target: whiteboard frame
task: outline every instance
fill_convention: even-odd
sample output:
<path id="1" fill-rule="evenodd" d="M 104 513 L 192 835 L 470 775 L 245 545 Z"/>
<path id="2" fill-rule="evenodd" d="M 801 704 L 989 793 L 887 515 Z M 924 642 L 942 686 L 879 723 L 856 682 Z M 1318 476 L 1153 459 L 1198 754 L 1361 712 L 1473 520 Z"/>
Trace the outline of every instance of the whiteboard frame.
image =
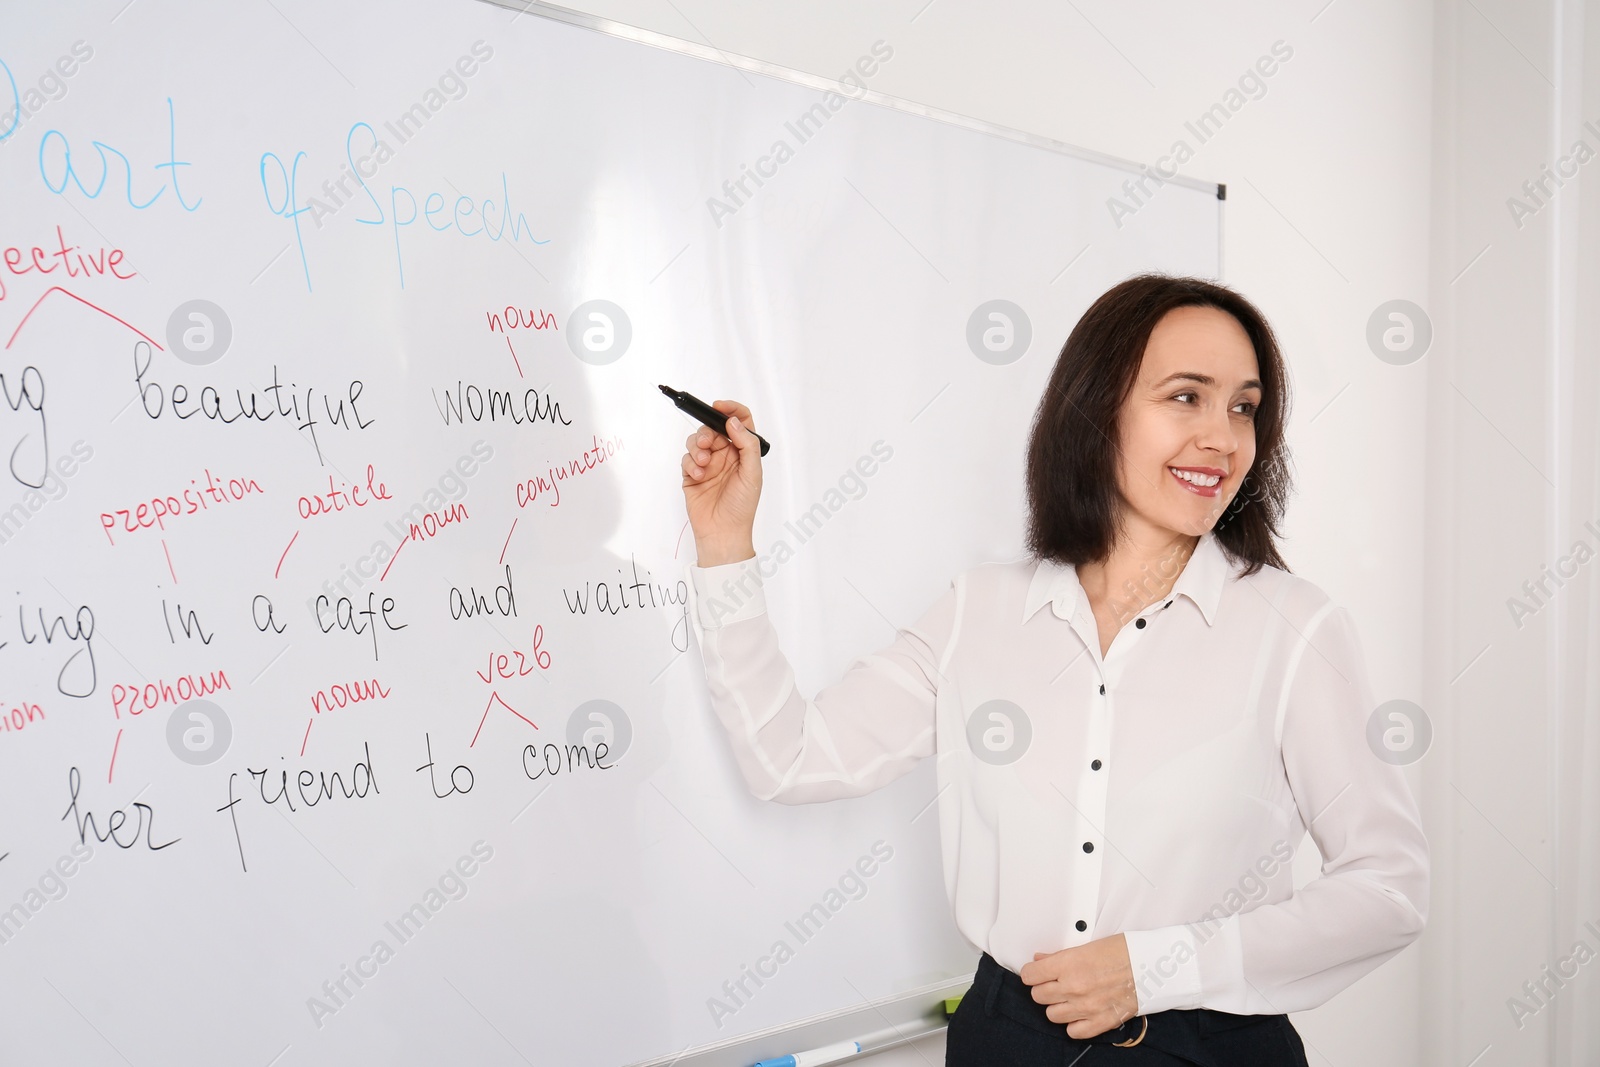
<path id="1" fill-rule="evenodd" d="M 862 1057 L 934 1034 L 947 1028 L 944 999 L 962 994 L 972 985 L 973 973 L 880 999 L 860 1007 L 827 1013 L 634 1064 L 629 1067 L 743 1067 L 767 1057 L 792 1053 L 870 1034 L 877 1038 L 863 1048 Z M 538 0 L 479 0 L 484 3 L 523 14 L 530 14 L 823 92 L 833 92 L 887 108 L 1136 174 L 1145 173 L 1148 165 L 868 89 L 863 92 L 835 80 Z M 1226 184 L 1178 174 L 1162 182 L 1213 194 L 1226 204 Z M 1225 206 L 1218 205 L 1217 281 L 1223 280 L 1225 240 Z M 882 1034 L 886 1024 L 892 1035 Z"/>
<path id="2" fill-rule="evenodd" d="M 862 1041 L 862 1050 L 852 1061 L 939 1033 L 948 1027 L 945 999 L 968 995 L 976 972 L 867 1002 L 861 1006 L 834 1011 L 740 1035 L 719 1042 L 686 1049 L 674 1055 L 634 1062 L 626 1067 L 745 1067 L 769 1059 L 852 1040 Z"/>
<path id="3" fill-rule="evenodd" d="M 868 89 L 863 92 L 835 80 L 597 16 L 537 0 L 479 0 L 484 3 L 523 14 L 531 14 L 752 73 L 772 77 L 815 90 L 835 92 L 848 97 L 978 132 L 997 136 L 1053 152 L 1139 174 L 1149 169 L 1148 165 L 1068 144 L 1060 141 Z M 1213 193 L 1220 200 L 1225 200 L 1225 184 L 1183 175 L 1159 179 L 1165 183 Z"/>

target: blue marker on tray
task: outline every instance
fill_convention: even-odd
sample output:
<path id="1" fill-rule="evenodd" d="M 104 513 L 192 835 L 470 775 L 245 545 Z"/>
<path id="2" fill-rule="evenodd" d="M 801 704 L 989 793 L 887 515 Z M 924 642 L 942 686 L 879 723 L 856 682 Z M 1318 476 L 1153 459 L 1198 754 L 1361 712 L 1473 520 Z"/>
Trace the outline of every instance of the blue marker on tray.
<path id="1" fill-rule="evenodd" d="M 859 1041 L 851 1040 L 813 1050 L 761 1061 L 754 1067 L 819 1067 L 837 1062 L 859 1054 L 862 1046 Z"/>

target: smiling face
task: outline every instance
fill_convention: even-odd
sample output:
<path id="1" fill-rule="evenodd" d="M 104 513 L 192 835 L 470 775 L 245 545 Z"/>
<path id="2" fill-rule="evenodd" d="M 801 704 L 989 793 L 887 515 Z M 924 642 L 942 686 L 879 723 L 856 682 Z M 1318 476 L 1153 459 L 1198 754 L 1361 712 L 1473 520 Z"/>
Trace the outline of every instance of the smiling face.
<path id="1" fill-rule="evenodd" d="M 1187 306 L 1168 312 L 1151 331 L 1138 375 L 1120 411 L 1119 487 L 1126 505 L 1123 517 L 1127 537 L 1149 543 L 1202 534 L 1213 527 L 1233 499 L 1256 457 L 1255 413 L 1263 395 L 1254 348 L 1247 333 L 1233 316 L 1216 308 Z"/>

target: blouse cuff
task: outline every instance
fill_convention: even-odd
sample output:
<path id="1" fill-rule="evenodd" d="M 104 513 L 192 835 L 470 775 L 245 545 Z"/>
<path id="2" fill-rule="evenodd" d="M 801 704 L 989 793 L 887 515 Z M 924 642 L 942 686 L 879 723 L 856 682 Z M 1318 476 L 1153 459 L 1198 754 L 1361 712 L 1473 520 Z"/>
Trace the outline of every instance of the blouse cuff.
<path id="1" fill-rule="evenodd" d="M 767 610 L 756 556 L 749 559 L 710 567 L 688 566 L 695 617 L 704 629 L 714 629 L 763 614 Z"/>
<path id="2" fill-rule="evenodd" d="M 1146 1015 L 1173 1009 L 1192 1009 L 1200 1006 L 1202 987 L 1199 953 L 1193 928 L 1186 924 L 1137 931 L 1123 931 L 1137 990 L 1138 1012 Z"/>

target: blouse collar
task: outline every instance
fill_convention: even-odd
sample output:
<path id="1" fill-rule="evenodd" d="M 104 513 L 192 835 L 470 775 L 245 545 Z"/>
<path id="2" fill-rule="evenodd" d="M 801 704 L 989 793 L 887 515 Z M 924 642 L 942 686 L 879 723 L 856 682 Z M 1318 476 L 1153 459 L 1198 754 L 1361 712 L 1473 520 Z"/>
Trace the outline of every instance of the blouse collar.
<path id="1" fill-rule="evenodd" d="M 1223 586 L 1233 569 L 1211 530 L 1200 537 L 1192 554 L 1171 590 L 1170 597 L 1187 596 L 1200 610 L 1208 625 L 1213 625 Z M 1082 588 L 1073 565 L 1046 559 L 1038 562 L 1026 596 L 1022 620 L 1025 624 L 1046 601 L 1052 602 L 1054 614 L 1067 621 L 1073 617 Z"/>

